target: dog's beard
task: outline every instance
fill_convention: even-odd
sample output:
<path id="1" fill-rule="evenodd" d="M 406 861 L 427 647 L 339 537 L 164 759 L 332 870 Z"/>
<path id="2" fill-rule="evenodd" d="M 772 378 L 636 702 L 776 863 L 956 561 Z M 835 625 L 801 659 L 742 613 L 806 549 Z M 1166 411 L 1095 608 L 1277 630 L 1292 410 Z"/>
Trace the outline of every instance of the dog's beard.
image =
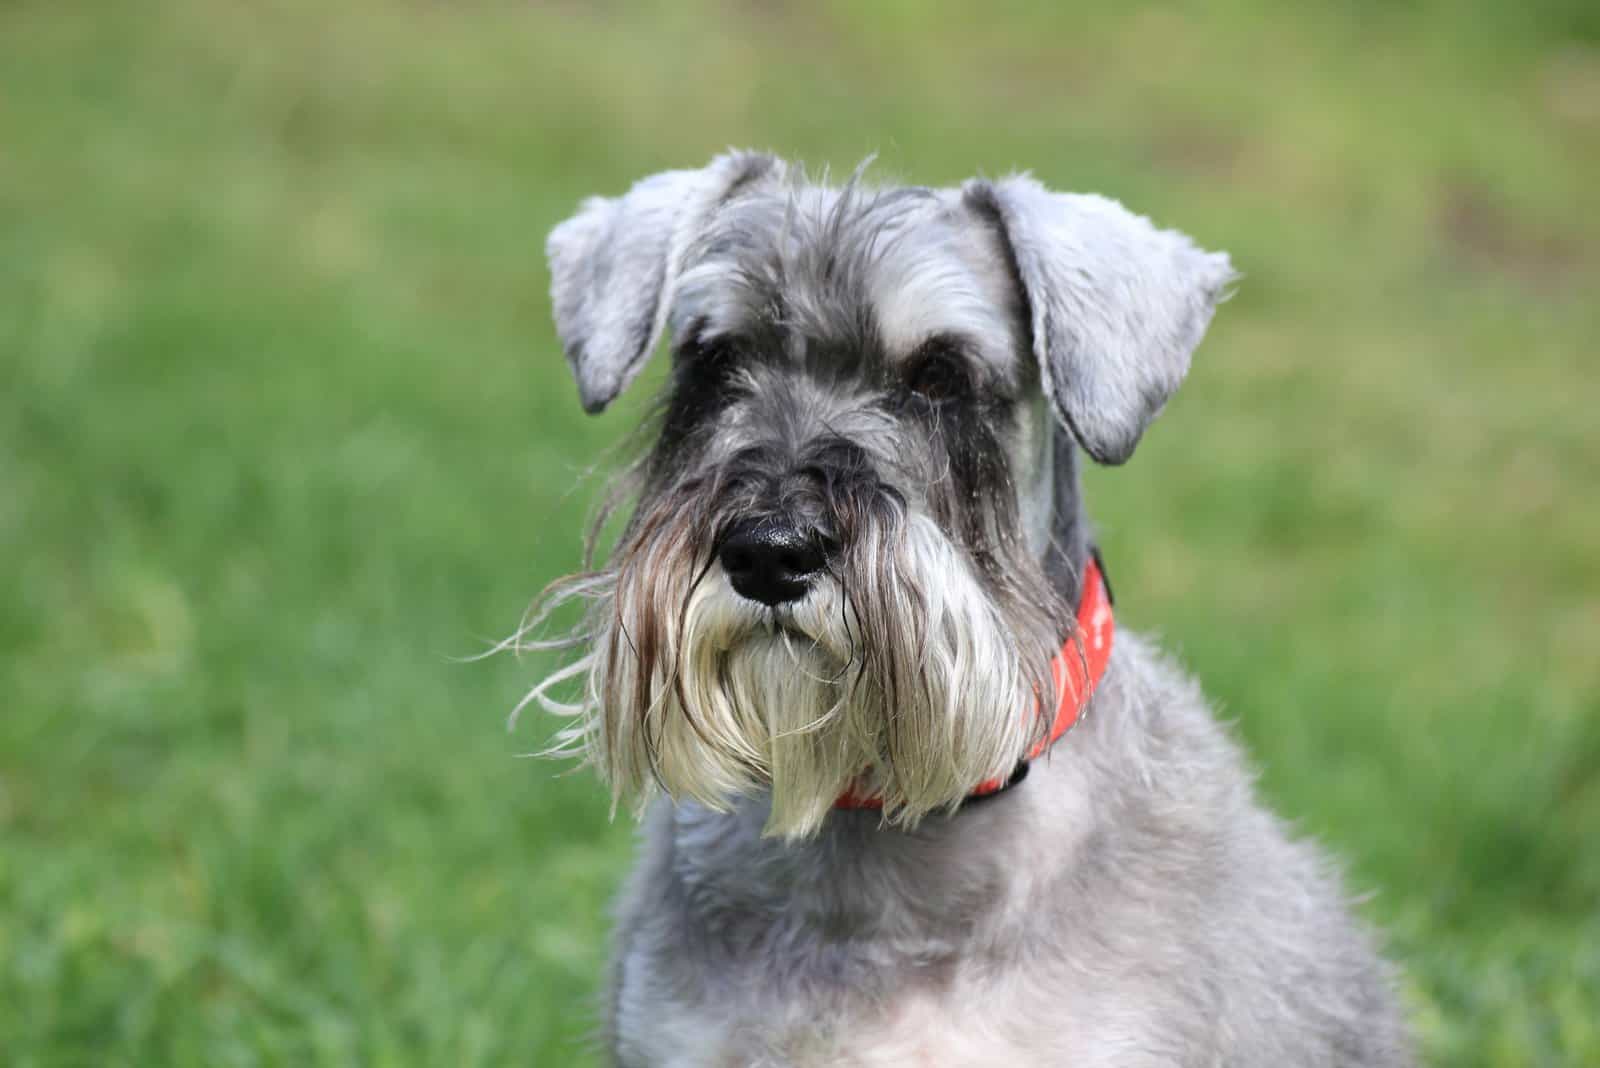
<path id="1" fill-rule="evenodd" d="M 1046 727 L 1039 708 L 1054 706 L 1050 664 L 1057 639 L 1045 612 L 1020 627 L 1007 618 L 940 527 L 924 515 L 897 516 L 856 533 L 849 552 L 802 599 L 773 609 L 736 596 L 718 570 L 692 553 L 698 538 L 670 523 L 646 524 L 620 547 L 615 568 L 572 581 L 555 595 L 592 600 L 588 624 L 569 643 L 587 642 L 589 653 L 546 679 L 526 699 L 575 718 L 551 750 L 583 753 L 608 781 L 615 800 L 643 805 L 656 789 L 724 810 L 741 797 L 770 792 L 767 833 L 794 838 L 814 833 L 841 795 L 852 790 L 881 798 L 884 820 L 909 827 L 934 810 L 953 808 L 980 782 L 1008 774 Z M 578 701 L 564 704 L 552 695 L 574 678 L 584 685 Z"/>

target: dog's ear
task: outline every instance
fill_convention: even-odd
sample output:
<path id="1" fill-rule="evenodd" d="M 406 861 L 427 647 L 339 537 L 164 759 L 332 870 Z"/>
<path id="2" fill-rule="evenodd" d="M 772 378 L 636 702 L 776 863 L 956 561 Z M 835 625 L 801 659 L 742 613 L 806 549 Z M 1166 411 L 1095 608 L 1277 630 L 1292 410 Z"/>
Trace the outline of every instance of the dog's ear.
<path id="1" fill-rule="evenodd" d="M 1225 287 L 1235 278 L 1226 254 L 1203 252 L 1181 233 L 1159 229 L 1103 196 L 1054 194 L 1027 176 L 996 181 L 972 180 L 963 187 L 963 198 L 973 212 L 999 228 L 1008 244 L 1025 300 L 1042 381 L 1057 417 L 1097 462 L 1120 464 L 1130 457 L 1143 431 L 1179 385 Z"/>
<path id="2" fill-rule="evenodd" d="M 640 180 L 621 198 L 589 197 L 575 216 L 556 226 L 545 244 L 552 276 L 551 291 L 556 328 L 577 381 L 583 407 L 592 414 L 601 411 L 635 378 L 658 343 L 663 330 L 684 252 L 718 207 L 742 187 L 773 170 L 778 162 L 770 156 L 729 152 L 700 170 L 668 171 Z"/>

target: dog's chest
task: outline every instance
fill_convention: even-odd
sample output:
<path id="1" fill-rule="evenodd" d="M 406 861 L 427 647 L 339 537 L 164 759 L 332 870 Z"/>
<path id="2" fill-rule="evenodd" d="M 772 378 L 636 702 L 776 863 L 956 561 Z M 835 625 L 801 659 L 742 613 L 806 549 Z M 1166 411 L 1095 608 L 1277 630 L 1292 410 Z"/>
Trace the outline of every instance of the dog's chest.
<path id="1" fill-rule="evenodd" d="M 1097 1064 L 1092 1042 L 1076 1041 L 1070 1019 L 1026 993 L 1020 982 L 958 983 L 943 991 L 903 990 L 848 1004 L 832 998 L 782 1003 L 752 991 L 750 997 L 680 1006 L 664 1013 L 658 1003 L 647 1013 L 631 1013 L 624 997 L 617 1022 L 621 1064 L 678 1068 L 811 1068 L 815 1066 L 862 1068 L 965 1068 L 982 1065 Z"/>
<path id="2" fill-rule="evenodd" d="M 1102 991 L 1085 986 L 1067 935 L 1048 920 L 1046 904 L 1061 897 L 1049 875 L 1077 845 L 1079 831 L 1057 829 L 1041 837 L 1027 812 L 1034 804 L 1068 816 L 1067 828 L 1085 828 L 1091 821 L 1051 784 L 1070 776 L 1059 766 L 1029 784 L 1035 788 L 914 836 L 881 832 L 870 818 L 837 820 L 812 843 L 786 846 L 760 837 L 759 812 L 722 819 L 686 806 L 657 812 L 641 870 L 624 901 L 613 990 L 613 1030 L 621 1065 L 838 1066 L 1096 1064 L 1102 1016 L 1092 1008 Z M 1030 865 L 1014 863 L 1025 847 Z"/>

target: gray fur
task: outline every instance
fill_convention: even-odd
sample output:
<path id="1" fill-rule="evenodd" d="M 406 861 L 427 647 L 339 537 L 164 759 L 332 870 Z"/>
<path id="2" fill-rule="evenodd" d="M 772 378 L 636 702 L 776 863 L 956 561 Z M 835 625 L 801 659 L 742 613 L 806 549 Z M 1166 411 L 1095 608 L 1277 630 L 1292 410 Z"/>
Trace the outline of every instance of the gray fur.
<path id="1" fill-rule="evenodd" d="M 642 855 L 619 908 L 606 1044 L 616 1065 L 1409 1065 L 1390 974 L 1349 912 L 1330 866 L 1258 806 L 1247 767 L 1192 683 L 1137 636 L 1119 631 L 1111 665 L 1082 722 L 1015 787 L 981 804 L 961 803 L 974 784 L 1012 768 L 1043 728 L 1032 695 L 1050 692 L 1047 663 L 1067 629 L 1090 547 L 1073 441 L 1104 463 L 1122 461 L 1183 375 L 1229 273 L 1228 262 L 1099 198 L 1060 198 L 1025 178 L 952 190 L 830 188 L 775 160 L 729 155 L 704 170 L 649 178 L 619 201 L 592 201 L 550 239 L 557 321 L 587 406 L 601 407 L 634 376 L 668 323 L 675 360 L 651 450 L 623 476 L 615 501 L 634 510 L 611 556 L 552 588 L 549 603 L 588 601 L 588 618 L 571 636 L 540 643 L 526 626 L 509 644 L 578 653 L 528 697 L 571 720 L 557 747 L 587 756 L 621 799 L 647 809 Z M 719 539 L 749 517 L 777 516 L 827 549 L 829 567 L 797 601 L 770 607 L 738 597 L 716 563 Z M 883 813 L 834 810 L 834 798 L 854 785 L 884 798 Z"/>
<path id="2" fill-rule="evenodd" d="M 658 805 L 648 816 L 642 860 L 622 899 L 613 998 L 614 1049 L 618 1065 L 958 1064 L 1116 1066 L 1226 1065 L 1235 1068 L 1409 1064 L 1390 979 L 1367 937 L 1351 924 L 1332 868 L 1257 805 L 1238 750 L 1216 724 L 1194 684 L 1142 640 L 1125 632 L 1087 718 L 1021 785 L 1003 796 L 906 833 L 881 829 L 869 813 L 836 813 L 817 838 L 799 845 L 763 839 L 759 802 L 724 817 L 695 806 Z"/>
<path id="3" fill-rule="evenodd" d="M 965 198 L 978 210 L 996 216 L 1005 231 L 1031 311 L 1033 344 L 1054 409 L 1089 454 L 1102 463 L 1123 463 L 1132 453 L 1142 432 L 1181 382 L 1220 297 L 1235 276 L 1226 254 L 1202 252 L 1185 235 L 1160 229 L 1100 195 L 1054 194 L 1029 177 L 1015 177 L 996 183 L 975 180 L 964 187 Z"/>
<path id="4" fill-rule="evenodd" d="M 757 179 L 775 165 L 771 158 L 747 153 L 729 153 L 699 171 L 669 171 L 641 180 L 621 199 L 590 197 L 578 214 L 551 231 L 546 248 L 552 275 L 552 302 L 558 332 L 579 385 L 582 404 L 591 413 L 600 411 L 637 376 L 661 335 L 684 247 L 723 199 L 742 184 Z"/>

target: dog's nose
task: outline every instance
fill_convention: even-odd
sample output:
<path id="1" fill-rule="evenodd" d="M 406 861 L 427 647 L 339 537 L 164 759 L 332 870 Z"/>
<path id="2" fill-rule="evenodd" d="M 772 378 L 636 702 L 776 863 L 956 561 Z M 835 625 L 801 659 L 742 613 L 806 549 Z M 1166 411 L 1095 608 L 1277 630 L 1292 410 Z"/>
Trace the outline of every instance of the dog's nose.
<path id="1" fill-rule="evenodd" d="M 821 549 L 803 533 L 788 523 L 768 519 L 743 523 L 733 529 L 720 548 L 719 559 L 734 589 L 742 596 L 772 606 L 800 599 L 810 587 L 812 579 L 824 566 L 825 557 Z"/>

